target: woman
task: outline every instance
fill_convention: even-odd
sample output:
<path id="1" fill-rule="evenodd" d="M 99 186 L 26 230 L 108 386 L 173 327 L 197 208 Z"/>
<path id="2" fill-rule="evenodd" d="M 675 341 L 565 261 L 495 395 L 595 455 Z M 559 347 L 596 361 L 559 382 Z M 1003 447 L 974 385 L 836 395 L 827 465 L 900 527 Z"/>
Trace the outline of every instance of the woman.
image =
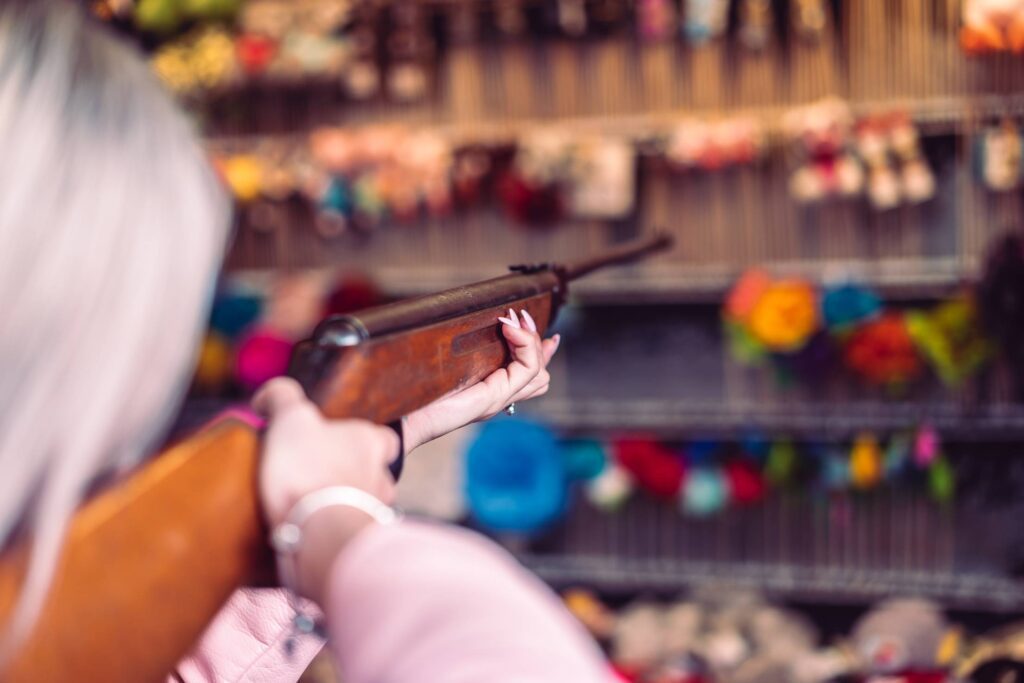
<path id="1" fill-rule="evenodd" d="M 95 480 L 134 465 L 153 447 L 185 389 L 227 234 L 229 206 L 190 127 L 133 52 L 89 24 L 74 6 L 55 1 L 7 0 L 0 9 L 0 325 L 0 542 L 8 542 L 16 528 L 30 534 L 34 543 L 29 572 L 5 642 L 15 645 L 31 626 L 45 597 L 68 518 Z M 329 642 L 346 683 L 422 681 L 590 681 L 606 676 L 598 652 L 550 594 L 490 543 L 467 532 L 413 523 L 383 524 L 393 487 L 385 467 L 398 445 L 392 431 L 362 421 L 325 421 L 294 382 L 278 379 L 259 393 L 254 406 L 269 418 L 259 486 L 268 523 L 297 533 L 289 545 L 278 545 L 291 588 L 318 605 L 326 621 Z M 308 635 L 291 658 L 283 647 L 292 617 L 280 592 L 240 592 L 175 675 L 182 680 L 293 680 L 321 643 Z M 558 340 L 541 341 L 528 318 L 511 313 L 502 326 L 514 361 L 478 384 L 407 416 L 405 436 L 408 449 L 459 426 L 494 415 L 509 403 L 545 393 L 549 377 L 544 368 Z"/>

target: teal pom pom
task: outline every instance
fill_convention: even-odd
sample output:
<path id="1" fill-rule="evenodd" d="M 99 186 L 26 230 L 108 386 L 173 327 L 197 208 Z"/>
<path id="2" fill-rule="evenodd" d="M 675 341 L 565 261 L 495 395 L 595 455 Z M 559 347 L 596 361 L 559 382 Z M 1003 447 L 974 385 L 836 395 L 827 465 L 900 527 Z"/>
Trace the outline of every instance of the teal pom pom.
<path id="1" fill-rule="evenodd" d="M 210 317 L 210 328 L 218 332 L 228 339 L 236 339 L 242 332 L 259 318 L 263 305 L 261 297 L 255 294 L 238 291 L 226 291 L 217 295 L 212 306 Z"/>
<path id="2" fill-rule="evenodd" d="M 706 517 L 721 511 L 726 505 L 728 501 L 728 483 L 719 471 L 709 468 L 696 468 L 689 473 L 682 492 L 682 508 L 685 513 L 699 517 Z"/>
<path id="3" fill-rule="evenodd" d="M 831 449 L 823 455 L 821 463 L 822 467 L 821 472 L 823 482 L 826 488 L 831 491 L 841 491 L 850 487 L 850 475 L 849 460 L 846 453 L 835 449 Z"/>
<path id="4" fill-rule="evenodd" d="M 571 479 L 587 481 L 592 480 L 603 472 L 606 466 L 607 458 L 604 446 L 598 441 L 583 439 L 565 442 L 563 452 L 567 476 Z"/>

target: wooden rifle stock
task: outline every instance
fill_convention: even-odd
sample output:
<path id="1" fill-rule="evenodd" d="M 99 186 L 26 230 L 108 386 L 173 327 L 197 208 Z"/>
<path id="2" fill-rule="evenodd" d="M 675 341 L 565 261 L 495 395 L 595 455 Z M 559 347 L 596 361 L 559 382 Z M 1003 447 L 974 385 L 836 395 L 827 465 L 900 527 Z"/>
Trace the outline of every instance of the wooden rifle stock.
<path id="1" fill-rule="evenodd" d="M 30 637 L 1 677 L 5 682 L 98 681 L 108 683 L 164 680 L 193 646 L 210 621 L 237 587 L 265 582 L 274 572 L 257 495 L 259 440 L 257 429 L 239 419 L 226 417 L 160 455 L 87 502 L 72 519 L 64 549 L 44 610 Z M 291 370 L 328 418 L 362 417 L 385 425 L 452 391 L 473 384 L 508 362 L 508 351 L 496 320 L 511 308 L 528 310 L 544 334 L 564 298 L 567 281 L 601 266 L 633 260 L 671 244 L 664 237 L 571 267 L 518 267 L 513 275 L 324 321 L 308 341 L 297 345 Z M 27 554 L 24 545 L 9 549 L 0 560 L 0 620 L 9 617 L 23 576 Z"/>

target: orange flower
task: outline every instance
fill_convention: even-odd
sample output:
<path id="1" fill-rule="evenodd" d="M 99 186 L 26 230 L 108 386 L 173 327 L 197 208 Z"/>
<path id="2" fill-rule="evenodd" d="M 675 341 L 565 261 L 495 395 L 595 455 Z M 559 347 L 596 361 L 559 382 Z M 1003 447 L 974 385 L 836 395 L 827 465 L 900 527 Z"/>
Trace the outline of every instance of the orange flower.
<path id="1" fill-rule="evenodd" d="M 793 280 L 772 283 L 758 299 L 750 313 L 749 324 L 751 334 L 767 348 L 773 351 L 789 352 L 799 350 L 818 328 L 819 320 L 816 292 L 810 284 L 800 281 Z"/>

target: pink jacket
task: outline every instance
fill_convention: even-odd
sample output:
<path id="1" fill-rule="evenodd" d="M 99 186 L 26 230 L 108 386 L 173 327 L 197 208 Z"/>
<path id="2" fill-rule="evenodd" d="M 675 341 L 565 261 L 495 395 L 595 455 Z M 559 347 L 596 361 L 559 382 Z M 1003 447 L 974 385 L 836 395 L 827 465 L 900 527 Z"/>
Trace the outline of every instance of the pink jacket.
<path id="1" fill-rule="evenodd" d="M 344 683 L 567 683 L 608 682 L 614 679 L 595 644 L 547 588 L 498 547 L 477 534 L 454 528 L 411 522 L 371 529 L 359 534 L 332 567 L 326 610 L 331 629 L 330 646 Z M 185 683 L 200 681 L 295 681 L 324 644 L 313 636 L 303 640 L 291 658 L 282 649 L 291 615 L 282 592 L 269 590 L 239 590 L 208 630 L 195 653 L 179 667 L 178 674 Z"/>

